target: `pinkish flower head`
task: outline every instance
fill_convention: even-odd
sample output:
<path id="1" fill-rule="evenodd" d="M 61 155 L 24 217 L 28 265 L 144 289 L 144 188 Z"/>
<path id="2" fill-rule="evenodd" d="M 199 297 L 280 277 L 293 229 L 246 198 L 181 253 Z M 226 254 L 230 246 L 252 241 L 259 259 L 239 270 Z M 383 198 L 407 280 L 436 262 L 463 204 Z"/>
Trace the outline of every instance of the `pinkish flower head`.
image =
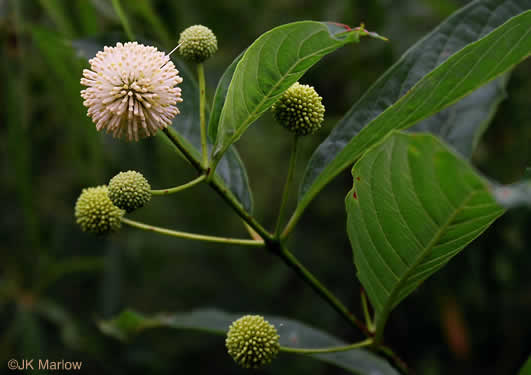
<path id="1" fill-rule="evenodd" d="M 84 69 L 81 84 L 88 87 L 80 92 L 84 100 L 83 104 L 88 108 L 87 114 L 94 122 L 98 131 L 103 130 L 110 133 L 114 136 L 128 140 L 137 140 L 153 135 L 160 129 L 166 128 L 179 111 L 175 104 L 182 102 L 181 89 L 176 86 L 182 82 L 177 70 L 167 55 L 153 47 L 140 44 L 136 42 L 130 42 L 123 44 L 118 42 L 115 47 L 106 47 L 90 60 L 91 69 Z"/>

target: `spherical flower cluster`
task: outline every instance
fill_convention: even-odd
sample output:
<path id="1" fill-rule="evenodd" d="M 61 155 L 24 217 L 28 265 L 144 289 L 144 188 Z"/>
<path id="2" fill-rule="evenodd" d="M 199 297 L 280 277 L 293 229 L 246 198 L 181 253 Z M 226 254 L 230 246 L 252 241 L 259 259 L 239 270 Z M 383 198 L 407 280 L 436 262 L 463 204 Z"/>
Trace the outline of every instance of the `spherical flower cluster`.
<path id="1" fill-rule="evenodd" d="M 254 315 L 246 315 L 235 321 L 230 325 L 226 340 L 226 345 L 228 352 L 232 357 L 236 363 L 245 368 L 258 368 L 270 363 L 277 355 L 280 349 L 279 336 L 274 326 L 265 320 L 262 316 Z"/>
<path id="2" fill-rule="evenodd" d="M 121 172 L 111 179 L 108 185 L 109 197 L 115 206 L 130 212 L 145 205 L 151 198 L 150 185 L 141 173 L 132 170 L 125 172 Z"/>
<path id="3" fill-rule="evenodd" d="M 76 221 L 80 226 L 83 231 L 101 234 L 118 230 L 121 225 L 120 218 L 124 215 L 125 211 L 113 205 L 108 195 L 108 190 L 106 186 L 100 186 L 96 187 L 91 187 L 83 189 L 75 205 L 75 213 Z"/>
<path id="4" fill-rule="evenodd" d="M 111 133 L 116 137 L 131 140 L 136 140 L 153 135 L 160 129 L 166 128 L 179 111 L 175 104 L 182 102 L 181 89 L 175 86 L 183 82 L 177 70 L 167 55 L 150 46 L 145 46 L 136 42 L 130 42 L 123 44 L 118 42 L 115 47 L 106 47 L 90 60 L 91 69 L 84 69 L 81 84 L 88 87 L 80 92 L 84 100 L 83 104 L 88 108 L 88 114 L 96 125 L 98 131 L 104 130 Z"/>
<path id="5" fill-rule="evenodd" d="M 187 28 L 181 32 L 178 44 L 180 45 L 179 49 L 179 53 L 188 60 L 193 62 L 200 63 L 211 57 L 218 49 L 217 40 L 215 34 L 207 27 L 200 25 L 195 25 Z"/>
<path id="6" fill-rule="evenodd" d="M 325 108 L 321 101 L 322 99 L 317 93 L 313 87 L 308 85 L 302 85 L 296 82 L 289 89 L 285 91 L 281 97 L 272 107 L 273 112 L 275 117 L 280 124 L 289 130 L 299 135 L 306 135 L 314 133 L 321 128 L 324 117 Z"/>

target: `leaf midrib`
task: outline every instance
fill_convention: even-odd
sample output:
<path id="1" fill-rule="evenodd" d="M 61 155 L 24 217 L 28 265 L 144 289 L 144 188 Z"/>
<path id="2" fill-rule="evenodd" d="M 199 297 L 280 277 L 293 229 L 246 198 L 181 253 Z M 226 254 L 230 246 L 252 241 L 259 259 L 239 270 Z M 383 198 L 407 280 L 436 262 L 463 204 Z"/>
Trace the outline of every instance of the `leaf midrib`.
<path id="1" fill-rule="evenodd" d="M 331 169 L 332 175 L 325 181 L 320 181 L 319 176 L 314 179 L 308 189 L 304 193 L 295 211 L 294 216 L 299 217 L 302 213 L 303 209 L 318 193 L 325 186 L 336 176 L 353 163 L 350 159 L 347 161 L 340 163 L 339 167 L 334 171 L 333 167 L 334 163 L 342 158 L 349 145 L 365 130 L 374 122 L 376 121 L 389 110 L 394 107 L 407 98 L 411 97 L 409 93 L 406 93 L 393 104 L 365 125 L 358 135 L 352 138 L 343 149 L 332 160 L 321 172 L 320 175 L 326 175 Z M 404 129 L 414 124 L 419 122 L 433 114 L 438 112 L 444 108 L 440 108 L 434 112 L 431 112 L 413 122 L 406 122 L 411 116 L 411 114 L 403 121 L 399 127 L 393 129 L 397 130 Z M 476 89 L 472 89 L 467 91 L 460 96 L 451 101 L 444 106 L 445 108 L 471 93 Z M 430 75 L 440 67 L 440 65 L 435 68 L 410 89 L 410 93 L 417 87 L 420 82 Z M 479 42 L 482 38 L 462 48 L 466 48 Z M 503 73 L 500 73 L 483 84 L 485 84 L 493 80 Z M 462 84 L 463 80 L 460 80 L 451 91 Z M 502 34 L 500 38 L 496 42 L 506 35 L 507 32 Z M 511 31 L 519 25 L 515 25 L 510 31 Z M 517 46 L 513 46 L 510 51 L 512 51 Z M 482 57 L 477 60 L 481 59 L 485 53 L 482 53 Z M 417 106 L 416 112 L 420 106 Z M 528 30 L 525 35 L 529 34 Z M 519 42 L 523 39 L 520 37 Z M 499 66 L 499 63 L 495 66 Z"/>
<path id="2" fill-rule="evenodd" d="M 439 228 L 424 250 L 420 252 L 417 258 L 408 270 L 403 275 L 398 282 L 392 289 L 390 294 L 377 320 L 377 328 L 379 331 L 381 326 L 385 323 L 386 317 L 390 312 L 394 300 L 406 281 L 412 273 L 422 262 L 425 258 L 435 246 L 445 231 L 459 213 L 463 210 L 466 205 L 476 194 L 481 192 L 483 190 L 472 190 L 469 194 L 461 203 L 449 217 L 447 221 Z"/>
<path id="3" fill-rule="evenodd" d="M 230 143 L 240 135 L 244 131 L 246 126 L 251 122 L 253 117 L 255 117 L 259 110 L 267 100 L 271 97 L 271 93 L 285 80 L 288 75 L 290 75 L 294 67 L 298 65 L 302 62 L 317 55 L 324 53 L 329 50 L 342 45 L 349 43 L 348 38 L 342 41 L 338 41 L 338 44 L 325 48 L 319 50 L 301 59 L 297 60 L 297 62 L 291 65 L 289 69 L 280 78 L 277 82 L 267 93 L 267 95 L 264 95 L 262 100 L 256 105 L 254 110 L 251 112 L 249 114 L 241 124 L 240 131 L 235 132 L 231 139 Z M 323 29 L 309 35 L 304 41 L 317 34 L 321 32 L 327 32 Z M 229 91 L 232 86 L 232 82 L 229 87 Z M 224 146 L 221 151 L 227 148 Z M 245 56 L 242 57 L 242 61 Z M 238 64 L 239 65 L 241 62 L 241 60 Z"/>

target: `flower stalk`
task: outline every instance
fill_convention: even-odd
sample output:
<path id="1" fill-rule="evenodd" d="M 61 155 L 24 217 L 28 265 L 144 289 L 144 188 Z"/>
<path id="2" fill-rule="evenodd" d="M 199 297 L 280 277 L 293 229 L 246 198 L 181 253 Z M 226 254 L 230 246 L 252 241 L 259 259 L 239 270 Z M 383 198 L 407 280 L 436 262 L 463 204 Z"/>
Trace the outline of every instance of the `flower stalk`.
<path id="1" fill-rule="evenodd" d="M 170 141 L 201 175 L 207 176 L 206 181 L 244 221 L 263 241 L 216 237 L 170 230 L 141 223 L 122 217 L 121 222 L 137 228 L 177 237 L 218 243 L 246 245 L 260 247 L 265 247 L 272 253 L 278 256 L 318 293 L 326 301 L 350 323 L 360 328 L 369 336 L 367 329 L 362 322 L 355 317 L 314 275 L 309 272 L 283 244 L 278 237 L 280 227 L 296 159 L 296 137 L 293 145 L 292 160 L 280 212 L 275 236 L 265 229 L 253 216 L 249 214 L 236 198 L 214 173 L 208 161 L 208 147 L 206 133 L 206 125 L 204 112 L 206 103 L 203 61 L 214 53 L 217 48 L 217 42 L 205 28 L 195 28 L 181 34 L 179 44 L 184 43 L 179 49 L 181 55 L 198 63 L 197 68 L 200 91 L 201 160 L 197 159 L 182 142 L 178 135 L 166 124 L 159 126 Z M 279 109 L 278 118 L 287 124 L 289 129 L 300 135 L 311 134 L 321 126 L 324 109 L 321 103 L 321 99 L 316 93 L 304 102 L 311 111 L 311 118 L 305 119 L 302 112 L 293 117 L 286 114 L 284 106 Z M 112 0 L 113 5 L 130 39 L 135 39 L 126 17 L 120 6 L 119 0 Z M 100 126 L 109 125 L 107 129 L 119 136 L 126 130 L 121 126 L 127 122 L 116 121 L 107 124 L 101 123 Z M 171 88 L 174 92 L 172 96 L 175 104 L 180 101 L 180 90 L 173 87 L 181 81 L 176 70 L 175 75 L 177 80 Z M 297 95 L 301 92 L 314 89 L 303 85 L 295 85 L 295 89 L 290 95 Z M 127 135 L 129 139 L 138 139 L 138 135 L 128 124 Z M 163 61 L 156 66 L 175 69 L 171 61 Z M 283 237 L 292 230 L 294 224 L 290 221 L 283 233 Z M 95 84 L 92 76 L 87 78 L 89 86 Z M 141 95 L 141 91 L 127 94 L 131 96 Z M 129 113 L 136 108 L 129 102 Z M 168 56 L 164 55 L 165 59 L 169 60 Z M 122 110 L 116 113 L 123 114 Z M 95 121 L 101 119 L 97 117 Z"/>
<path id="2" fill-rule="evenodd" d="M 206 89 L 204 69 L 203 63 L 197 63 L 197 72 L 199 85 L 200 103 L 200 131 L 201 143 L 202 161 L 202 165 L 203 169 L 208 170 L 208 149 L 206 129 L 205 113 L 206 95 Z"/>
<path id="3" fill-rule="evenodd" d="M 287 347 L 281 346 L 280 349 L 281 352 L 293 353 L 307 355 L 312 354 L 331 353 L 347 351 L 369 346 L 373 344 L 373 339 L 369 338 L 360 342 L 359 342 L 344 346 L 331 347 L 325 348 L 301 348 Z"/>
<path id="4" fill-rule="evenodd" d="M 146 224 L 122 217 L 121 219 L 122 223 L 126 224 L 132 227 L 161 234 L 179 238 L 202 241 L 207 242 L 227 244 L 249 246 L 260 247 L 264 247 L 264 242 L 261 241 L 222 237 L 213 236 L 197 234 L 185 232 L 177 231 L 159 227 Z"/>
<path id="5" fill-rule="evenodd" d="M 363 331 L 367 336 L 371 336 L 364 324 L 354 314 L 349 311 L 347 307 L 313 275 L 310 271 L 306 269 L 288 249 L 259 223 L 245 210 L 241 204 L 219 180 L 215 178 L 205 180 L 236 212 L 260 237 L 264 239 L 266 249 L 278 256 L 306 282 L 326 301 L 350 323 Z M 190 162 L 198 171 L 205 173 L 200 163 L 188 149 L 183 145 L 178 136 L 174 133 L 172 129 L 164 129 L 163 132 L 171 142 Z"/>
<path id="6" fill-rule="evenodd" d="M 294 134 L 293 138 L 288 171 L 281 202 L 281 204 L 278 215 L 275 232 L 275 237 L 278 238 L 283 220 L 285 207 L 287 203 L 289 197 L 290 189 L 294 174 L 296 164 L 297 154 L 297 148 L 299 137 L 297 134 Z"/>
<path id="7" fill-rule="evenodd" d="M 206 176 L 203 174 L 187 183 L 172 188 L 151 190 L 150 191 L 152 195 L 167 195 L 176 193 L 192 187 L 198 184 L 204 180 L 205 180 Z"/>
<path id="8" fill-rule="evenodd" d="M 268 239 L 272 240 L 273 236 L 253 217 L 247 212 L 241 204 L 223 184 L 218 179 L 211 175 L 210 178 L 206 179 L 207 184 L 211 186 L 240 217 L 264 239 Z M 207 174 L 209 170 L 203 168 L 200 161 L 190 152 L 180 140 L 178 135 L 171 129 L 166 129 L 162 130 L 172 144 L 192 165 L 197 171 L 203 174 Z"/>

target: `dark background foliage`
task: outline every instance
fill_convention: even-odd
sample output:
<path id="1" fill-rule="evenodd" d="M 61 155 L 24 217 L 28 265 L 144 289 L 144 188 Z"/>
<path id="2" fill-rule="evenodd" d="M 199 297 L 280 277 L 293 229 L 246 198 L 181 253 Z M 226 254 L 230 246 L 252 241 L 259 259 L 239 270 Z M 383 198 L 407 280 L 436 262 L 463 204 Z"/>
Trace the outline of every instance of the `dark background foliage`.
<path id="1" fill-rule="evenodd" d="M 1 82 L 0 101 L 0 200 L 0 373 L 7 373 L 7 359 L 34 358 L 84 361 L 82 373 L 121 374 L 220 373 L 243 373 L 225 352 L 223 338 L 192 332 L 157 330 L 142 334 L 126 345 L 99 333 L 96 321 L 112 317 L 128 306 L 145 313 L 180 311 L 213 306 L 232 312 L 270 313 L 299 320 L 351 341 L 361 338 L 354 330 L 284 265 L 265 251 L 167 238 L 127 228 L 106 238 L 82 233 L 73 220 L 73 206 L 82 187 L 104 184 L 119 170 L 135 169 L 143 172 L 155 188 L 179 185 L 195 175 L 158 136 L 138 143 L 124 143 L 95 132 L 79 95 L 81 70 L 89 64 L 72 49 L 72 40 L 103 37 L 125 39 L 119 22 L 108 0 L 0 0 Z M 386 331 L 387 342 L 419 374 L 513 374 L 528 355 L 531 344 L 531 214 L 528 209 L 511 210 L 394 311 Z M 367 40 L 326 57 L 301 80 L 314 86 L 323 98 L 327 111 L 324 131 L 305 140 L 300 157 L 306 159 L 345 111 L 411 45 L 467 1 L 402 0 L 305 2 L 300 0 L 216 1 L 187 1 L 141 0 L 121 2 L 137 35 L 168 50 L 176 44 L 180 30 L 197 23 L 209 26 L 217 34 L 220 50 L 206 65 L 209 96 L 226 66 L 261 33 L 286 22 L 307 19 L 335 21 L 355 26 L 364 21 L 369 29 L 391 38 L 391 43 Z M 296 255 L 353 310 L 360 313 L 358 285 L 345 228 L 344 197 L 352 182 L 346 171 L 313 201 L 289 243 Z M 515 68 L 508 86 L 508 95 L 472 158 L 481 172 L 507 184 L 521 178 L 531 159 L 531 60 Z M 255 215 L 269 227 L 273 225 L 286 171 L 290 139 L 268 113 L 236 144 L 248 169 L 255 200 Z M 154 199 L 149 206 L 132 215 L 142 221 L 172 228 L 210 234 L 243 236 L 247 233 L 236 215 L 204 185 L 174 196 Z M 306 358 L 283 355 L 263 372 L 330 374 L 344 371 Z"/>

